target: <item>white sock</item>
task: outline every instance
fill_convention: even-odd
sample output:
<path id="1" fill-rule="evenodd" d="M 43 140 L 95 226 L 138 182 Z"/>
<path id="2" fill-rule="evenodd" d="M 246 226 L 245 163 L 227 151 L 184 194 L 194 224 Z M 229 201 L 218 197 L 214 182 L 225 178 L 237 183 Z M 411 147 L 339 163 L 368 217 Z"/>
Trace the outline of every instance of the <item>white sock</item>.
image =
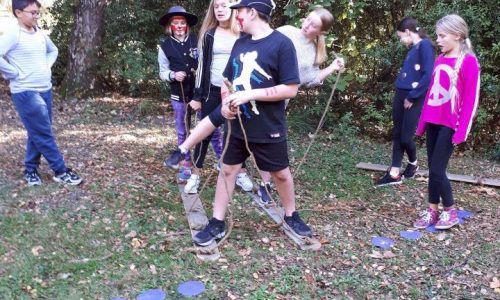
<path id="1" fill-rule="evenodd" d="M 182 154 L 184 154 L 188 153 L 188 150 L 186 149 L 181 145 L 179 146 L 178 147 Z"/>
<path id="2" fill-rule="evenodd" d="M 415 166 L 416 164 L 417 166 L 417 160 L 416 160 L 413 162 L 408 161 L 408 163 Z"/>
<path id="3" fill-rule="evenodd" d="M 397 170 L 391 169 L 389 173 L 391 177 L 395 178 L 396 177 L 399 175 L 399 170 L 395 169 Z"/>

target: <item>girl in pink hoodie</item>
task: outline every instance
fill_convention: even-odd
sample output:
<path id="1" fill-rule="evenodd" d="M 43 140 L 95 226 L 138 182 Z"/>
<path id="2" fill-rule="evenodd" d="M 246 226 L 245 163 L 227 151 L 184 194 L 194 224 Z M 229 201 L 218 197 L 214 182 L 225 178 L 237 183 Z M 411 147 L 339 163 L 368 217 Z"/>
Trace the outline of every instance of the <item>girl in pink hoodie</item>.
<path id="1" fill-rule="evenodd" d="M 480 73 L 479 64 L 472 50 L 472 46 L 469 37 L 469 29 L 466 23 L 460 16 L 451 14 L 444 17 L 438 21 L 436 25 L 437 43 L 443 53 L 436 59 L 430 85 L 417 129 L 416 135 L 422 136 L 426 131 L 427 137 L 427 150 L 429 170 L 429 180 L 428 187 L 429 207 L 413 225 L 417 228 L 423 228 L 433 225 L 438 229 L 447 229 L 457 225 L 459 221 L 454 203 L 451 186 L 446 174 L 447 165 L 455 146 L 466 141 L 478 106 L 480 79 Z M 444 209 L 439 215 L 438 206 L 441 198 Z"/>

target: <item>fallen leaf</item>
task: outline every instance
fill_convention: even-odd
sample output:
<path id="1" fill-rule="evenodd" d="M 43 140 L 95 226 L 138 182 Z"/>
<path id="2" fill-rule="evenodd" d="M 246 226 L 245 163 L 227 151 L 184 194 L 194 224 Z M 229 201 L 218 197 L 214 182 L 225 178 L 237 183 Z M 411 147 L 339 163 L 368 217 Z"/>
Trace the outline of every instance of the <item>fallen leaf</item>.
<path id="1" fill-rule="evenodd" d="M 380 259 L 384 258 L 384 256 L 381 252 L 373 250 L 371 254 L 367 255 L 369 256 L 376 259 Z"/>
<path id="2" fill-rule="evenodd" d="M 391 251 L 385 251 L 383 254 L 383 258 L 393 258 L 397 256 Z"/>
<path id="3" fill-rule="evenodd" d="M 132 247 L 135 249 L 140 248 L 141 246 L 141 241 L 139 239 L 135 238 L 133 238 L 131 242 Z"/>
<path id="4" fill-rule="evenodd" d="M 133 238 L 137 236 L 137 235 L 136 231 L 133 230 L 130 232 L 126 235 L 125 234 L 125 238 Z"/>
<path id="5" fill-rule="evenodd" d="M 44 248 L 41 246 L 36 246 L 32 248 L 31 251 L 34 256 L 38 257 L 40 254 L 40 253 Z"/>
<path id="6" fill-rule="evenodd" d="M 154 275 L 158 274 L 157 273 L 156 266 L 154 265 L 150 265 L 149 268 L 150 272 Z"/>
<path id="7" fill-rule="evenodd" d="M 496 289 L 500 288 L 500 282 L 497 277 L 493 277 L 492 281 L 490 283 L 490 288 L 495 289 Z"/>
<path id="8" fill-rule="evenodd" d="M 304 277 L 305 277 L 306 282 L 310 285 L 315 285 L 315 280 L 312 274 L 308 273 L 306 273 Z"/>
<path id="9" fill-rule="evenodd" d="M 446 239 L 446 235 L 445 233 L 441 233 L 436 236 L 437 240 L 442 241 Z"/>

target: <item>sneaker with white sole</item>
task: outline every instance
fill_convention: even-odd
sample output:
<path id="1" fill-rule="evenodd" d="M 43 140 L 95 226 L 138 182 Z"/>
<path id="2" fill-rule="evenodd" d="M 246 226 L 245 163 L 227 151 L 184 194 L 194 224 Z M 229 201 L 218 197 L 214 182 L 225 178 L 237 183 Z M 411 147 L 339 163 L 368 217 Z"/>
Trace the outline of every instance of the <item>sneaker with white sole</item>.
<path id="1" fill-rule="evenodd" d="M 54 181 L 70 185 L 79 185 L 83 180 L 80 176 L 69 168 L 67 168 L 65 172 L 60 174 L 56 174 L 53 178 Z"/>
<path id="2" fill-rule="evenodd" d="M 236 185 L 237 185 L 242 188 L 245 192 L 249 192 L 253 190 L 253 184 L 250 178 L 247 174 L 246 172 L 244 173 L 239 173 L 237 176 L 236 181 Z"/>
<path id="3" fill-rule="evenodd" d="M 426 209 L 428 210 L 423 211 L 418 215 L 421 217 L 414 222 L 413 226 L 418 229 L 424 229 L 437 223 L 439 219 L 439 213 L 438 211 L 431 208 Z"/>
<path id="4" fill-rule="evenodd" d="M 178 180 L 181 182 L 186 182 L 191 176 L 192 172 L 191 167 L 192 169 L 192 163 L 188 161 L 182 161 L 184 162 L 180 163 L 179 171 L 177 175 Z"/>
<path id="5" fill-rule="evenodd" d="M 401 174 L 396 177 L 392 177 L 388 171 L 382 178 L 377 181 L 376 186 L 379 187 L 390 185 L 402 184 Z"/>
<path id="6" fill-rule="evenodd" d="M 41 178 L 40 177 L 36 169 L 31 169 L 33 170 L 26 170 L 25 169 L 23 178 L 25 179 L 29 187 L 30 186 L 38 186 L 42 184 Z"/>
<path id="7" fill-rule="evenodd" d="M 270 197 L 272 192 L 272 188 L 270 183 L 265 183 L 265 185 L 262 181 L 259 187 L 258 194 L 258 195 L 260 198 L 262 203 L 267 204 L 271 204 L 272 202 L 272 198 Z"/>
<path id="8" fill-rule="evenodd" d="M 200 176 L 195 174 L 191 174 L 190 178 L 187 181 L 185 186 L 184 187 L 184 193 L 189 194 L 194 194 L 198 193 L 198 191 L 200 180 Z"/>
<path id="9" fill-rule="evenodd" d="M 208 223 L 203 230 L 199 231 L 193 238 L 194 243 L 200 246 L 207 246 L 211 244 L 215 239 L 220 239 L 224 237 L 225 233 L 225 221 L 216 219 L 217 218 L 211 218 Z"/>
<path id="10" fill-rule="evenodd" d="M 454 208 L 447 209 L 445 208 L 441 213 L 439 217 L 439 221 L 436 223 L 435 228 L 438 229 L 448 229 L 458 224 L 459 224 L 458 211 Z"/>
<path id="11" fill-rule="evenodd" d="M 163 163 L 164 166 L 175 170 L 179 169 L 179 163 L 183 160 L 184 156 L 181 152 L 181 150 L 179 149 L 175 149 L 170 153 L 169 157 L 166 158 Z"/>
<path id="12" fill-rule="evenodd" d="M 300 218 L 299 214 L 296 211 L 292 213 L 292 216 L 284 216 L 284 220 L 286 223 L 297 235 L 302 236 L 312 237 L 312 231 L 310 227 Z"/>
<path id="13" fill-rule="evenodd" d="M 412 164 L 408 163 L 402 175 L 403 178 L 405 179 L 409 179 L 414 178 L 417 171 L 419 170 L 419 166 L 417 165 Z"/>

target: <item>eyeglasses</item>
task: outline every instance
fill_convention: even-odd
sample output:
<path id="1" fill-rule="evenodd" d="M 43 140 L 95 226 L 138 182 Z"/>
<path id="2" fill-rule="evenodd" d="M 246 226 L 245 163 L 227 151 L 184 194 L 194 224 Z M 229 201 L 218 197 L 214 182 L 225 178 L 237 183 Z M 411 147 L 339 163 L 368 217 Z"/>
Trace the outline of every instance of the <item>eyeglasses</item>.
<path id="1" fill-rule="evenodd" d="M 40 11 L 28 11 L 22 10 L 23 12 L 31 14 L 32 17 L 40 17 L 42 15 Z"/>

